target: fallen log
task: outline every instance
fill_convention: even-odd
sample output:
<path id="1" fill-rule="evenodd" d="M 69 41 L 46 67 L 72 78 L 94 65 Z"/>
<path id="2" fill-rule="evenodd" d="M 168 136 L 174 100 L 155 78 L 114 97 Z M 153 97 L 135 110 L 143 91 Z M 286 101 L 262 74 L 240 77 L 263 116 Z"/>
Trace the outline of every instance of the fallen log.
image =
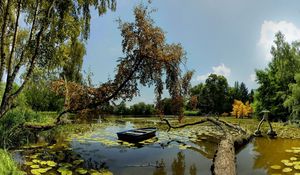
<path id="1" fill-rule="evenodd" d="M 215 154 L 213 159 L 213 163 L 211 167 L 211 171 L 213 175 L 235 175 L 237 174 L 236 169 L 236 160 L 235 155 L 237 151 L 238 150 L 250 142 L 250 141 L 253 137 L 253 135 L 247 133 L 244 129 L 240 127 L 226 122 L 221 120 L 209 118 L 206 118 L 199 121 L 178 126 L 172 126 L 168 120 L 164 119 L 163 119 L 169 127 L 170 130 L 170 128 L 175 129 L 182 128 L 187 126 L 191 126 L 204 123 L 205 122 L 210 122 L 220 127 L 224 133 L 223 137 L 219 143 L 218 148 Z M 224 125 L 236 131 L 238 131 L 239 135 L 238 136 L 234 136 L 227 132 L 223 129 L 222 125 Z"/>
<path id="2" fill-rule="evenodd" d="M 212 174 L 217 175 L 233 175 L 237 174 L 236 171 L 235 151 L 233 138 L 232 138 L 231 134 L 224 139 L 221 140 L 218 146 L 218 148 L 213 159 L 213 164 L 211 168 Z"/>

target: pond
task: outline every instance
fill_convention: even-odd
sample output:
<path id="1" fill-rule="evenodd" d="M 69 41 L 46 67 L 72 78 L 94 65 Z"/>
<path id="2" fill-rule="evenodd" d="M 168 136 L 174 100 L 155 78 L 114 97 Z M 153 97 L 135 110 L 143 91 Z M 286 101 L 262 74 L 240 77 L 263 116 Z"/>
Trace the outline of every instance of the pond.
<path id="1" fill-rule="evenodd" d="M 178 175 L 189 174 L 211 174 L 210 168 L 212 163 L 212 159 L 218 145 L 219 139 L 222 134 L 215 126 L 209 124 L 168 131 L 164 127 L 160 127 L 158 121 L 141 119 L 135 119 L 119 124 L 112 122 L 97 124 L 97 128 L 90 131 L 75 133 L 60 133 L 55 136 L 56 140 L 53 144 L 46 143 L 44 146 L 36 145 L 24 147 L 19 150 L 14 151 L 15 159 L 20 162 L 23 170 L 30 174 L 101 174 L 112 174 L 132 175 L 136 174 L 151 175 L 157 175 L 174 174 Z M 237 166 L 239 174 L 268 174 L 279 173 L 292 169 L 290 173 L 300 173 L 297 169 L 297 163 L 300 159 L 300 140 L 282 139 L 271 140 L 264 138 L 256 138 L 253 142 L 249 144 L 237 154 Z M 155 138 L 134 144 L 118 140 L 116 132 L 134 128 L 149 126 L 158 126 L 158 131 Z"/>

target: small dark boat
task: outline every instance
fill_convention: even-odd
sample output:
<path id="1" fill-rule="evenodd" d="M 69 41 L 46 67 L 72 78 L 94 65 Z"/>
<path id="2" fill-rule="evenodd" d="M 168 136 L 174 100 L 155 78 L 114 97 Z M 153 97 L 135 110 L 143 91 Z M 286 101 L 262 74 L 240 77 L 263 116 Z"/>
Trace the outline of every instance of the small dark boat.
<path id="1" fill-rule="evenodd" d="M 135 129 L 119 132 L 117 133 L 119 141 L 120 140 L 122 140 L 130 142 L 138 142 L 154 137 L 157 129 L 154 127 L 149 127 L 147 128 L 143 128 Z"/>

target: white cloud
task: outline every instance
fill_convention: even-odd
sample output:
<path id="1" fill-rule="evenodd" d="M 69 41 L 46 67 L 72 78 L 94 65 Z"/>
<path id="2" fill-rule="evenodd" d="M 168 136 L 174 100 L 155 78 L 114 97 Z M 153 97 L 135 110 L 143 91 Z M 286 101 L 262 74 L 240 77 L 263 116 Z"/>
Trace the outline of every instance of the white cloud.
<path id="1" fill-rule="evenodd" d="M 213 71 L 213 73 L 218 75 L 222 75 L 227 78 L 230 76 L 231 70 L 231 69 L 227 67 L 222 63 L 221 65 L 214 67 L 212 67 Z"/>
<path id="2" fill-rule="evenodd" d="M 231 69 L 227 67 L 222 63 L 223 64 L 221 64 L 218 66 L 213 66 L 212 69 L 213 71 L 209 73 L 201 75 L 198 75 L 196 78 L 197 81 L 205 81 L 210 74 L 213 74 L 222 75 L 227 78 L 229 77 L 231 73 Z"/>
<path id="3" fill-rule="evenodd" d="M 261 27 L 260 40 L 259 38 L 258 46 L 261 47 L 266 60 L 269 61 L 271 61 L 272 57 L 270 53 L 271 47 L 273 44 L 274 39 L 275 35 L 278 31 L 281 31 L 285 36 L 286 41 L 291 43 L 292 42 L 300 39 L 300 30 L 297 26 L 290 22 L 284 21 L 280 21 L 276 22 L 272 21 L 264 21 L 264 22 Z"/>
<path id="4" fill-rule="evenodd" d="M 256 78 L 256 74 L 254 73 L 250 75 L 250 80 L 251 82 L 255 82 Z"/>
<path id="5" fill-rule="evenodd" d="M 196 77 L 196 81 L 205 81 L 210 74 L 211 73 L 207 73 L 209 74 L 199 75 Z"/>

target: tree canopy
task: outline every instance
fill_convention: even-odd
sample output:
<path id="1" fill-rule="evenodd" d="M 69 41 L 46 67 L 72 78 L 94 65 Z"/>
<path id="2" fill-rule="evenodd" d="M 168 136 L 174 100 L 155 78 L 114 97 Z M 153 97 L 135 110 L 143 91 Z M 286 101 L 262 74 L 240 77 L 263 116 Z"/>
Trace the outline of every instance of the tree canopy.
<path id="1" fill-rule="evenodd" d="M 70 42 L 75 45 L 80 40 L 86 40 L 89 36 L 91 15 L 90 14 L 90 8 L 96 8 L 100 16 L 108 10 L 106 9 L 115 10 L 116 6 L 116 0 L 110 0 L 79 1 L 67 0 L 62 1 L 54 0 L 45 1 L 37 0 L 3 0 L 0 4 L 0 56 L 0 78 L 1 83 L 5 74 L 5 89 L 2 96 L 0 111 L 0 118 L 13 106 L 13 102 L 23 89 L 29 79 L 30 79 L 35 67 L 40 66 L 45 68 L 60 65 L 67 60 L 59 60 L 59 51 L 66 43 Z M 21 85 L 15 90 L 13 90 L 13 85 L 20 74 L 20 70 L 24 70 Z M 76 60 L 78 56 L 70 55 L 69 59 Z"/>
<path id="2" fill-rule="evenodd" d="M 122 44 L 122 50 L 125 56 L 119 59 L 114 78 L 100 85 L 96 88 L 88 87 L 74 83 L 68 83 L 68 86 L 65 86 L 63 81 L 58 81 L 53 84 L 53 88 L 57 93 L 64 94 L 68 91 L 70 99 L 70 106 L 63 112 L 77 112 L 86 109 L 100 109 L 106 103 L 116 99 L 130 100 L 139 93 L 138 85 L 140 84 L 144 86 L 154 86 L 157 100 L 159 103 L 164 87 L 164 83 L 172 98 L 173 99 L 180 99 L 186 92 L 186 88 L 184 88 L 190 84 L 188 82 L 191 78 L 190 74 L 185 75 L 186 78 L 181 78 L 181 70 L 180 65 L 186 61 L 185 52 L 180 44 L 170 44 L 166 43 L 165 34 L 161 28 L 156 26 L 153 20 L 151 19 L 149 9 L 143 5 L 139 5 L 134 10 L 135 22 L 124 22 L 119 19 L 119 28 L 123 37 Z M 165 81 L 162 80 L 165 76 Z"/>

